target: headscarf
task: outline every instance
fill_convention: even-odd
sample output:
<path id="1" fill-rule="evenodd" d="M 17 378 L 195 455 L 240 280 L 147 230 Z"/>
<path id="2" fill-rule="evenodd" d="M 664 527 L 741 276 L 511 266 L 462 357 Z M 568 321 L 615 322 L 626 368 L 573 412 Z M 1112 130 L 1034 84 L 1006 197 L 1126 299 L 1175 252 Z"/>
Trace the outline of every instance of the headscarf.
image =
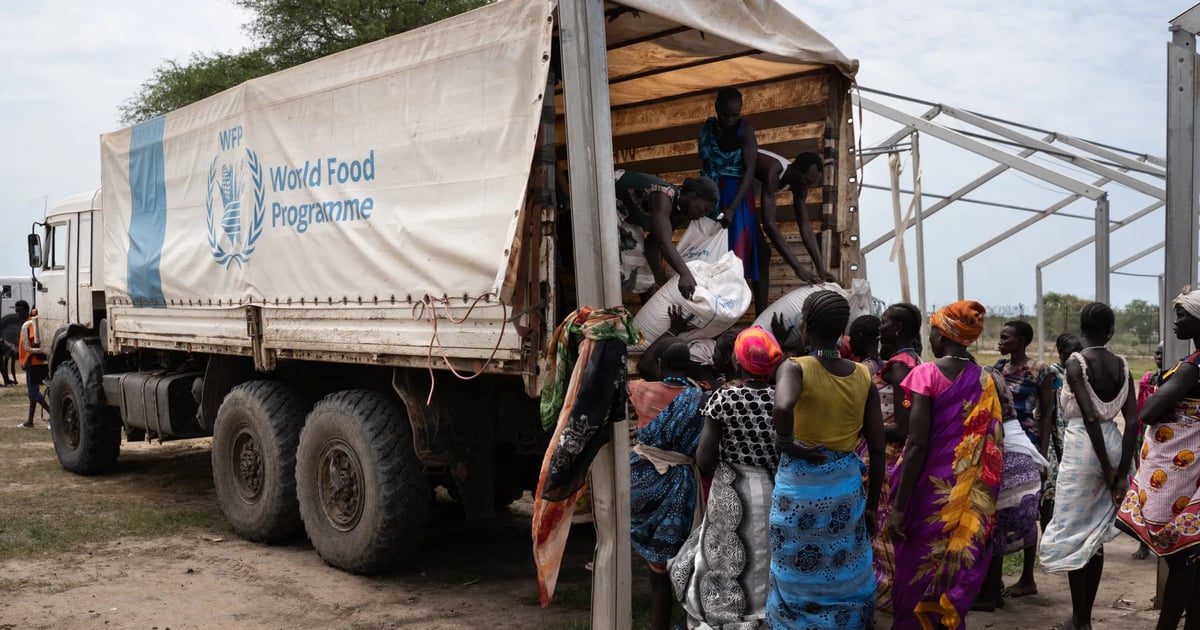
<path id="1" fill-rule="evenodd" d="M 1200 319 L 1200 290 L 1194 290 L 1189 286 L 1184 288 L 1180 294 L 1175 298 L 1173 304 L 1181 306 L 1194 318 Z"/>
<path id="2" fill-rule="evenodd" d="M 734 346 L 734 353 L 738 363 L 748 372 L 756 376 L 769 376 L 775 368 L 783 359 L 783 353 L 776 339 L 771 333 L 756 325 L 743 331 L 737 336 Z"/>
<path id="3" fill-rule="evenodd" d="M 986 310 L 979 302 L 968 300 L 953 303 L 934 313 L 930 319 L 931 325 L 939 330 L 946 338 L 965 346 L 971 345 L 983 332 Z"/>

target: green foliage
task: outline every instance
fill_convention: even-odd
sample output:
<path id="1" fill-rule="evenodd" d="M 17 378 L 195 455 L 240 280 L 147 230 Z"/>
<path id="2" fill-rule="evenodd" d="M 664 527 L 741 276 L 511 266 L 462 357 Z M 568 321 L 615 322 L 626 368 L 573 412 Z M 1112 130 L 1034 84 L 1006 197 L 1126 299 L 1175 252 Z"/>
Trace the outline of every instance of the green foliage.
<path id="1" fill-rule="evenodd" d="M 136 95 L 121 105 L 120 110 L 122 123 L 132 124 L 156 117 L 235 86 L 245 81 L 274 71 L 275 67 L 262 50 L 247 50 L 235 54 L 218 53 L 211 55 L 196 53 L 184 64 L 171 60 L 154 70 L 153 77 L 141 85 Z"/>
<path id="2" fill-rule="evenodd" d="M 193 54 L 186 62 L 168 61 L 154 71 L 153 76 L 139 87 L 138 92 L 120 107 L 121 121 L 126 124 L 137 123 L 169 112 L 237 85 L 247 80 L 428 24 L 486 4 L 491 0 L 233 0 L 256 16 L 245 27 L 257 43 L 257 47 L 235 53 Z"/>
<path id="3" fill-rule="evenodd" d="M 1062 333 L 1066 332 L 1075 331 L 1078 327 L 1079 316 L 1087 301 L 1070 294 L 1063 294 L 1051 292 L 1044 295 L 1043 300 L 1043 313 L 1039 313 L 1039 317 L 1045 317 L 1047 335 L 1053 338 Z"/>
<path id="4" fill-rule="evenodd" d="M 1122 330 L 1133 334 L 1141 344 L 1157 343 L 1159 335 L 1159 307 L 1139 299 L 1129 302 L 1120 312 L 1117 322 L 1117 327 Z"/>
<path id="5" fill-rule="evenodd" d="M 405 32 L 486 4 L 488 0 L 234 0 L 240 5 L 257 15 L 247 27 L 250 34 L 263 44 L 263 48 L 280 68 L 288 67 L 389 36 Z"/>

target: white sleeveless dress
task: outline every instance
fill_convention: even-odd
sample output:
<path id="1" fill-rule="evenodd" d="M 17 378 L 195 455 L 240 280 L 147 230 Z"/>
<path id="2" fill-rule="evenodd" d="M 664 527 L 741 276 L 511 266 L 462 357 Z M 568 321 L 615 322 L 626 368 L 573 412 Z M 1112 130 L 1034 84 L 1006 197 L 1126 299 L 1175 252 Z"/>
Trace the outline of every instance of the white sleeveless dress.
<path id="1" fill-rule="evenodd" d="M 1063 439 L 1063 453 L 1058 474 L 1053 516 L 1043 535 L 1040 553 L 1041 566 L 1049 573 L 1064 572 L 1082 569 L 1101 548 L 1103 544 L 1116 538 L 1119 533 L 1115 525 L 1117 507 L 1112 500 L 1099 458 L 1088 436 L 1076 397 L 1068 382 L 1063 384 L 1058 402 L 1067 423 Z M 1129 389 L 1129 372 L 1125 360 L 1121 358 L 1124 375 L 1119 394 L 1112 401 L 1103 402 L 1096 395 L 1087 377 L 1089 363 L 1079 352 L 1070 357 L 1078 360 L 1083 370 L 1086 391 L 1080 394 L 1089 396 L 1102 421 L 1100 425 L 1107 454 L 1112 467 L 1117 468 L 1121 456 L 1122 434 L 1115 420 L 1120 417 Z"/>

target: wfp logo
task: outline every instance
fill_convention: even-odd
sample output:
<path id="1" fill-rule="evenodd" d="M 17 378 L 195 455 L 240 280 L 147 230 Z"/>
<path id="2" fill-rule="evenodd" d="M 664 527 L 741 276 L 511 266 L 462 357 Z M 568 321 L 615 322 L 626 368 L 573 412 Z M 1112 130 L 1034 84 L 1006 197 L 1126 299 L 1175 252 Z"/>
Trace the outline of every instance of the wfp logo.
<path id="1" fill-rule="evenodd" d="M 229 268 L 236 262 L 239 267 L 248 263 L 262 234 L 265 221 L 263 170 L 255 153 L 247 148 L 239 150 L 243 129 L 239 126 L 219 132 L 221 152 L 213 158 L 207 182 L 206 206 L 207 214 L 207 232 L 211 255 L 217 264 Z M 246 190 L 246 175 L 250 178 L 250 191 Z"/>

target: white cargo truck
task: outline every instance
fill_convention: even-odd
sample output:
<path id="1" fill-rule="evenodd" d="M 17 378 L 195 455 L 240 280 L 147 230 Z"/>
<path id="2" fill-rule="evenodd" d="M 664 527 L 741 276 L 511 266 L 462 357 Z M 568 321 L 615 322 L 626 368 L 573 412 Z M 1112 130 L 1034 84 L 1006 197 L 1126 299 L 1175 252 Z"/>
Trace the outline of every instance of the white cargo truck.
<path id="1" fill-rule="evenodd" d="M 707 0 L 627 0 L 605 3 L 604 33 L 573 33 L 553 0 L 502 0 L 461 16 L 254 80 L 150 121 L 101 136 L 102 190 L 64 200 L 49 210 L 42 230 L 30 237 L 30 258 L 40 283 L 38 327 L 51 365 L 50 399 L 55 450 L 64 468 L 85 475 L 113 470 L 122 440 L 211 437 L 215 492 L 233 529 L 250 540 L 274 542 L 305 532 L 325 562 L 353 572 L 371 572 L 395 565 L 417 550 L 435 484 L 446 484 L 471 518 L 486 518 L 533 486 L 548 437 L 540 426 L 537 403 L 548 335 L 559 320 L 576 307 L 576 271 L 594 263 L 588 253 L 601 234 L 571 235 L 570 212 L 595 212 L 595 204 L 563 190 L 574 168 L 606 168 L 610 156 L 565 149 L 572 133 L 588 147 L 611 146 L 614 167 L 657 173 L 676 183 L 699 170 L 695 139 L 720 87 L 739 86 L 761 146 L 787 156 L 808 149 L 826 156 L 825 183 L 808 198 L 827 258 L 845 286 L 865 275 L 858 247 L 850 90 L 855 65 L 823 38 L 774 2 L 711 2 Z M 585 138 L 576 94 L 562 93 L 566 85 L 584 85 L 611 110 L 611 136 Z M 559 37 L 597 38 L 608 68 L 560 55 Z M 797 284 L 776 271 L 777 296 Z M 790 193 L 780 194 L 780 208 L 790 209 Z"/>

